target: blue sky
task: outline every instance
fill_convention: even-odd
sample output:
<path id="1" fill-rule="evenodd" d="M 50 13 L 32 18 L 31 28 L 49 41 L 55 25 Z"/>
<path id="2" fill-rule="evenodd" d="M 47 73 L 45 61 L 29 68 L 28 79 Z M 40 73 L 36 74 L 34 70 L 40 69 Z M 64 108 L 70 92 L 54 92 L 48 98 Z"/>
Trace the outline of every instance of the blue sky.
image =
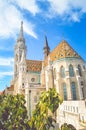
<path id="1" fill-rule="evenodd" d="M 44 35 L 46 35 L 48 40 L 48 41 L 51 51 L 64 39 L 80 54 L 82 58 L 86 61 L 86 0 L 0 0 L 0 91 L 1 91 L 7 86 L 9 86 L 10 82 L 13 77 L 13 73 L 14 53 L 14 46 L 19 33 L 20 25 L 21 21 L 23 21 L 24 25 L 24 36 L 26 40 L 27 50 L 28 48 L 27 57 L 28 59 L 32 59 L 43 60 L 43 53 L 44 39 Z"/>

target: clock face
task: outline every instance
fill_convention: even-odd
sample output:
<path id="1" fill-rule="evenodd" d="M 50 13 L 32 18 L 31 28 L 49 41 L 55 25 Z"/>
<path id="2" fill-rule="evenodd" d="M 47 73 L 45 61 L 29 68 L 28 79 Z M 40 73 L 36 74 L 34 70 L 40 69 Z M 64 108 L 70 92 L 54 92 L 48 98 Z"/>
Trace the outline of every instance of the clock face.
<path id="1" fill-rule="evenodd" d="M 35 80 L 35 78 L 32 78 L 31 81 L 34 82 Z"/>

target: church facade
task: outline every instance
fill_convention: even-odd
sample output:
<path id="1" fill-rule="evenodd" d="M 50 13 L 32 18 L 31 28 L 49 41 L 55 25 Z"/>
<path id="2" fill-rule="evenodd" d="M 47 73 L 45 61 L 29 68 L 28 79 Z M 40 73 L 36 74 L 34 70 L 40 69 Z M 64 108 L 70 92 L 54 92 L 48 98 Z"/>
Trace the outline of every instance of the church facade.
<path id="1" fill-rule="evenodd" d="M 41 93 L 45 90 L 47 91 L 50 88 L 55 87 L 57 91 L 62 97 L 64 100 L 62 104 L 56 113 L 57 117 L 57 121 L 61 126 L 63 123 L 67 123 L 74 126 L 77 130 L 86 130 L 86 71 L 85 62 L 79 54 L 64 40 L 58 44 L 56 48 L 51 52 L 48 44 L 47 37 L 45 37 L 45 42 L 43 50 L 44 52 L 44 59 L 43 61 L 31 60 L 27 60 L 26 57 L 27 48 L 25 42 L 25 40 L 23 34 L 23 23 L 21 22 L 20 34 L 15 45 L 14 54 L 14 78 L 10 86 L 14 86 L 13 94 L 17 94 L 17 93 L 26 95 L 25 96 L 26 101 L 26 105 L 28 112 L 29 119 L 32 115 L 32 111 L 33 111 Z"/>

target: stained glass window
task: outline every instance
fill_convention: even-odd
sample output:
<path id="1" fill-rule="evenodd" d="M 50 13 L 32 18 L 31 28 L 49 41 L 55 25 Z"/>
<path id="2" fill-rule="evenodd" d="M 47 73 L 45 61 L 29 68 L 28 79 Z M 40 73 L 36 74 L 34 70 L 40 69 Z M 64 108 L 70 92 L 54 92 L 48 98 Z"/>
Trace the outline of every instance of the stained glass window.
<path id="1" fill-rule="evenodd" d="M 66 83 L 63 83 L 63 88 L 64 100 L 67 100 L 67 94 Z"/>
<path id="2" fill-rule="evenodd" d="M 75 82 L 72 82 L 71 85 L 72 95 L 72 99 L 75 100 L 76 100 L 76 87 Z"/>
<path id="3" fill-rule="evenodd" d="M 62 65 L 61 67 L 61 77 L 64 78 L 65 78 L 65 69 Z"/>
<path id="4" fill-rule="evenodd" d="M 74 77 L 74 70 L 72 65 L 70 65 L 69 68 L 69 73 L 70 77 Z"/>

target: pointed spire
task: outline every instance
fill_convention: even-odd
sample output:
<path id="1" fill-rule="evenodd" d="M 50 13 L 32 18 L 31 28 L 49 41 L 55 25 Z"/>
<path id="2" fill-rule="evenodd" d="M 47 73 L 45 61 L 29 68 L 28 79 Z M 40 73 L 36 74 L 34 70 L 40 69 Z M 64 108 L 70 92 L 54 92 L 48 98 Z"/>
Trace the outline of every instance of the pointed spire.
<path id="1" fill-rule="evenodd" d="M 48 43 L 46 35 L 45 36 L 45 43 L 44 47 L 48 47 Z"/>
<path id="2" fill-rule="evenodd" d="M 21 21 L 20 33 L 18 38 L 17 41 L 18 42 L 19 41 L 23 41 L 25 44 L 25 40 L 23 34 L 23 21 Z"/>
<path id="3" fill-rule="evenodd" d="M 23 36 L 23 21 L 21 21 L 21 25 L 20 32 L 20 36 L 18 37 L 22 38 Z"/>
<path id="4" fill-rule="evenodd" d="M 44 50 L 44 56 L 45 58 L 49 55 L 50 51 L 50 47 L 49 49 L 47 38 L 45 34 L 45 42 L 43 50 Z"/>

